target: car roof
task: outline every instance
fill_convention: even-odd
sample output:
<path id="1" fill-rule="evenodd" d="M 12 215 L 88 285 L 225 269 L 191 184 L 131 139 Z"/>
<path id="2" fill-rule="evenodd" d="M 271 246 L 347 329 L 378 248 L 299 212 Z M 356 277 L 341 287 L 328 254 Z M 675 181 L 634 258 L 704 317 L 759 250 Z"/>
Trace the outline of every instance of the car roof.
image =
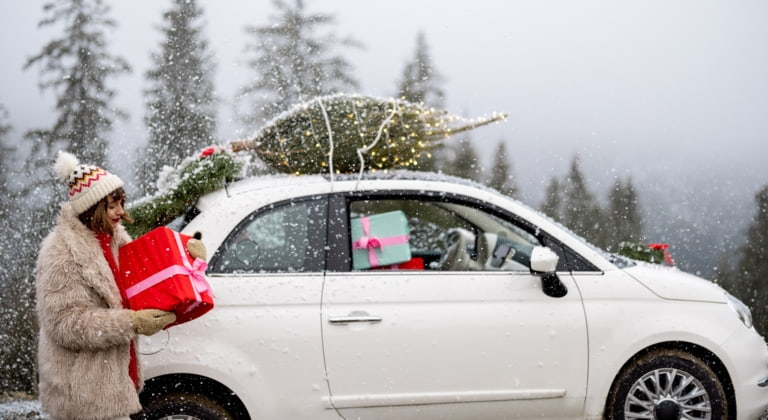
<path id="1" fill-rule="evenodd" d="M 294 187 L 320 184 L 327 185 L 338 183 L 344 185 L 360 182 L 371 181 L 428 181 L 432 183 L 443 183 L 453 185 L 464 185 L 496 194 L 500 194 L 497 191 L 475 181 L 439 173 L 402 170 L 387 170 L 389 171 L 365 172 L 361 174 L 338 174 L 333 177 L 327 174 L 319 175 L 298 175 L 284 174 L 256 176 L 247 178 L 228 184 L 223 191 L 230 196 L 250 192 L 284 188 L 288 186 Z"/>

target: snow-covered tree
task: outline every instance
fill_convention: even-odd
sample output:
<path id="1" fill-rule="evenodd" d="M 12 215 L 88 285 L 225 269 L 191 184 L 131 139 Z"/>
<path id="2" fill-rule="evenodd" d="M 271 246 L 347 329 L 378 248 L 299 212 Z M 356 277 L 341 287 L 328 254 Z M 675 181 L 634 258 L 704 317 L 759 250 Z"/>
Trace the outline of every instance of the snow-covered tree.
<path id="1" fill-rule="evenodd" d="M 14 168 L 16 167 L 15 162 L 17 158 L 16 154 L 16 148 L 9 144 L 8 137 L 12 129 L 12 127 L 8 120 L 8 112 L 4 105 L 0 104 L 0 196 L 5 197 L 0 202 L 0 230 L 2 238 L 8 238 L 10 233 L 19 229 L 12 222 L 15 215 L 15 209 L 19 203 L 15 199 L 8 199 L 16 194 L 12 188 Z M 8 273 L 8 269 L 0 270 L 0 284 L 6 284 Z M 0 259 L 5 260 L 10 260 L 11 256 L 6 253 L 0 253 Z M 9 267 L 9 264 L 2 264 L 1 267 Z M 0 286 L 0 292 L 4 289 Z"/>
<path id="2" fill-rule="evenodd" d="M 281 0 L 272 0 L 279 14 L 270 16 L 270 22 L 261 26 L 247 26 L 246 31 L 251 38 L 245 50 L 249 57 L 247 63 L 256 75 L 255 80 L 241 88 L 239 102 L 241 109 L 239 113 L 241 120 L 250 128 L 258 127 L 265 122 L 295 105 L 315 97 L 357 89 L 358 83 L 352 74 L 352 66 L 344 57 L 334 51 L 341 47 L 360 47 L 359 43 L 350 38 L 339 38 L 331 31 L 319 32 L 335 24 L 334 15 L 307 12 L 303 0 L 296 0 L 291 3 Z"/>
<path id="3" fill-rule="evenodd" d="M 111 9 L 100 0 L 55 0 L 47 3 L 42 7 L 46 16 L 39 22 L 39 26 L 61 26 L 65 33 L 45 44 L 40 52 L 26 61 L 25 70 L 36 64 L 40 66 L 40 89 L 53 91 L 57 97 L 55 107 L 58 115 L 53 127 L 32 132 L 27 137 L 34 139 L 32 166 L 47 167 L 55 148 L 64 148 L 76 154 L 82 161 L 103 164 L 106 160 L 108 141 L 107 137 L 116 118 L 125 117 L 125 113 L 117 109 L 112 102 L 115 92 L 107 83 L 109 78 L 130 71 L 130 67 L 124 59 L 110 54 L 107 50 L 107 33 L 117 25 L 108 15 Z"/>
<path id="4" fill-rule="evenodd" d="M 583 236 L 593 243 L 599 246 L 605 246 L 605 234 L 606 225 L 600 205 L 595 196 L 589 189 L 584 176 L 581 170 L 579 158 L 575 156 L 572 161 L 570 169 L 562 183 L 563 189 L 563 223 L 578 234 Z"/>
<path id="5" fill-rule="evenodd" d="M 138 166 L 137 179 L 140 186 L 148 193 L 154 192 L 156 188 L 154 184 L 163 165 L 178 165 L 182 159 L 214 142 L 216 113 L 213 78 L 214 66 L 200 20 L 204 13 L 195 0 L 173 0 L 172 8 L 164 13 L 164 22 L 161 29 L 163 36 L 159 52 L 151 54 L 154 66 L 145 74 L 151 87 L 145 92 L 147 107 L 145 120 L 149 130 L 149 143 Z"/>
<path id="6" fill-rule="evenodd" d="M 545 191 L 544 200 L 539 208 L 542 212 L 557 221 L 562 221 L 564 217 L 563 214 L 562 189 L 560 180 L 556 177 L 552 177 L 547 185 Z"/>
<path id="7" fill-rule="evenodd" d="M 398 97 L 414 103 L 422 103 L 427 106 L 441 109 L 444 105 L 444 92 L 440 85 L 443 81 L 443 79 L 433 66 L 432 60 L 424 33 L 420 32 L 417 36 L 415 53 L 413 59 L 406 63 L 401 79 L 398 85 Z"/>
<path id="8" fill-rule="evenodd" d="M 609 227 L 603 211 L 596 197 L 589 189 L 580 167 L 580 162 L 578 156 L 574 156 L 568 173 L 561 180 L 553 177 L 546 189 L 544 201 L 540 207 L 543 212 L 568 227 L 594 244 L 602 247 L 606 247 L 606 231 Z"/>
<path id="9" fill-rule="evenodd" d="M 447 165 L 441 168 L 444 173 L 455 176 L 480 182 L 483 182 L 483 173 L 480 161 L 477 153 L 470 138 L 465 136 L 455 145 L 449 146 L 454 152 L 454 156 Z"/>
<path id="10" fill-rule="evenodd" d="M 9 122 L 9 117 L 8 112 L 4 105 L 0 104 L 0 189 L 0 193 L 3 197 L 7 197 L 10 189 L 9 183 L 11 182 L 11 177 L 8 171 L 13 165 L 13 157 L 12 153 L 16 150 L 8 144 L 8 137 L 12 128 Z M 5 217 L 8 213 L 3 209 L 9 205 L 8 200 L 0 200 L 0 217 Z"/>
<path id="11" fill-rule="evenodd" d="M 506 149 L 506 145 L 503 140 L 499 142 L 495 152 L 488 183 L 489 186 L 510 197 L 516 197 L 518 193 L 518 187 L 513 177 Z"/>
<path id="12" fill-rule="evenodd" d="M 19 229 L 13 222 L 15 215 L 15 209 L 18 204 L 17 200 L 8 198 L 14 196 L 14 192 L 12 188 L 14 162 L 16 159 L 15 152 L 15 148 L 8 144 L 8 137 L 12 129 L 11 125 L 8 121 L 8 112 L 4 105 L 0 104 L 0 195 L 5 198 L 0 201 L 0 236 L 7 242 L 12 232 Z M 13 256 L 8 253 L 0 253 L 1 266 L 7 269 L 0 270 L 0 297 L 7 286 L 2 288 L 2 285 L 8 285 L 8 280 L 10 277 L 10 273 L 8 269 L 12 264 L 12 260 Z"/>
<path id="13" fill-rule="evenodd" d="M 0 203 L 0 236 L 12 252 L 0 253 L 0 297 L 0 341 L 0 391 L 16 391 L 33 392 L 35 387 L 36 359 L 35 349 L 36 337 L 36 321 L 34 309 L 34 294 L 28 246 L 22 231 L 28 220 L 18 195 L 18 187 L 13 180 L 18 174 L 16 148 L 9 143 L 8 138 L 11 131 L 7 110 L 0 104 L 0 193 L 4 198 Z"/>
<path id="14" fill-rule="evenodd" d="M 630 178 L 623 182 L 619 179 L 616 179 L 614 184 L 608 195 L 608 205 L 607 209 L 608 223 L 605 230 L 605 243 L 608 249 L 615 251 L 620 243 L 624 242 L 639 243 L 642 239 L 642 229 L 643 223 L 639 207 L 639 198 L 636 190 Z"/>
<path id="15" fill-rule="evenodd" d="M 740 250 L 741 257 L 736 277 L 736 288 L 735 293 L 744 300 L 746 304 L 750 306 L 756 328 L 765 336 L 768 332 L 768 295 L 765 290 L 768 286 L 768 232 L 768 184 L 755 195 L 755 200 L 757 207 L 754 217 L 747 230 L 747 240 Z"/>

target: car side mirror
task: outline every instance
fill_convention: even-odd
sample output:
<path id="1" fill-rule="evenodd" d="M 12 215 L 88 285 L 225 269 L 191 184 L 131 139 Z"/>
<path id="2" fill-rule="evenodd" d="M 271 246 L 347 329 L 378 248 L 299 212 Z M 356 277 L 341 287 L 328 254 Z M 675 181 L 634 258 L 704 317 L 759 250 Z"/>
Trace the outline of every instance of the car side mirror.
<path id="1" fill-rule="evenodd" d="M 558 298 L 565 296 L 567 293 L 567 288 L 562 282 L 556 274 L 557 264 L 559 257 L 550 248 L 538 246 L 531 251 L 530 262 L 530 267 L 531 273 L 541 277 L 542 287 L 542 291 L 548 296 Z"/>

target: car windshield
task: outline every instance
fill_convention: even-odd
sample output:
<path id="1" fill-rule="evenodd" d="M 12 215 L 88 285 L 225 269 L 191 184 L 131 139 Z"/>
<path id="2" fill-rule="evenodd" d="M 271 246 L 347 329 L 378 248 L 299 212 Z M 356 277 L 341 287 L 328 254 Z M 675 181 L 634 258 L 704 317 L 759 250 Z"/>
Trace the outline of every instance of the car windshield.
<path id="1" fill-rule="evenodd" d="M 177 232 L 181 232 L 196 216 L 200 214 L 200 210 L 194 206 L 190 206 L 183 214 L 176 218 L 166 225 L 168 228 Z"/>

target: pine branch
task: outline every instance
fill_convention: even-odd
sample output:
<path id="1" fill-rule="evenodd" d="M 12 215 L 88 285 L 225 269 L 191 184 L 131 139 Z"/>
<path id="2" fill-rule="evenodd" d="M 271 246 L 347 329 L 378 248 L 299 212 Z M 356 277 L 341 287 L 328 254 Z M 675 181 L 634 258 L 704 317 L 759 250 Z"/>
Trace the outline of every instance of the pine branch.
<path id="1" fill-rule="evenodd" d="M 155 228 L 169 223 L 184 213 L 187 208 L 199 197 L 224 186 L 226 182 L 234 181 L 242 171 L 243 163 L 234 155 L 223 148 L 211 147 L 204 150 L 199 156 L 186 159 L 179 167 L 164 174 L 159 184 L 163 186 L 162 190 L 147 199 L 132 204 L 129 210 L 136 222 L 125 227 L 133 237 L 137 237 Z"/>

